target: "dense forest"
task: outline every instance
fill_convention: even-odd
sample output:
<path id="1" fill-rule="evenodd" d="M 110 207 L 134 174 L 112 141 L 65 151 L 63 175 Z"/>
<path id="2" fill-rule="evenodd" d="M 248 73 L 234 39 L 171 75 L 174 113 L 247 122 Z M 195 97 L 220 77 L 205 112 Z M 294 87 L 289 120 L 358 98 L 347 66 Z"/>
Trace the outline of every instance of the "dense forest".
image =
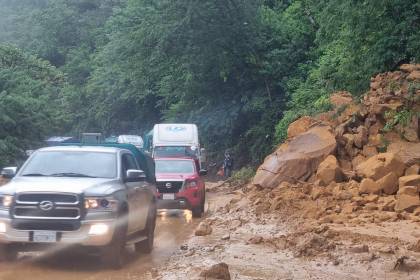
<path id="1" fill-rule="evenodd" d="M 46 137 L 56 135 L 77 135 L 81 132 L 101 132 L 107 135 L 123 133 L 143 134 L 159 122 L 194 122 L 199 126 L 203 143 L 212 154 L 219 154 L 227 148 L 231 149 L 241 164 L 258 164 L 269 151 L 285 137 L 287 124 L 304 114 L 314 114 L 329 108 L 328 96 L 332 91 L 347 90 L 359 97 L 368 87 L 370 77 L 376 73 L 394 69 L 401 63 L 420 61 L 420 0 L 150 0 L 0 0 L 0 165 L 9 164 L 27 149 L 35 147 Z"/>

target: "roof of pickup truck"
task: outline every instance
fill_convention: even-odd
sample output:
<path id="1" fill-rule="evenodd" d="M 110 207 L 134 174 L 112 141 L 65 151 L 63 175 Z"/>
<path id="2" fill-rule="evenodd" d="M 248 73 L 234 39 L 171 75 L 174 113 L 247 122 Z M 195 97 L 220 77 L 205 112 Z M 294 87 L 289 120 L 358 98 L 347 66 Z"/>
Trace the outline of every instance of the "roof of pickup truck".
<path id="1" fill-rule="evenodd" d="M 41 151 L 84 151 L 89 152 L 87 151 L 94 152 L 100 152 L 115 153 L 125 148 L 112 147 L 94 146 L 79 146 L 75 145 L 73 146 L 59 146 L 47 147 L 39 149 Z"/>

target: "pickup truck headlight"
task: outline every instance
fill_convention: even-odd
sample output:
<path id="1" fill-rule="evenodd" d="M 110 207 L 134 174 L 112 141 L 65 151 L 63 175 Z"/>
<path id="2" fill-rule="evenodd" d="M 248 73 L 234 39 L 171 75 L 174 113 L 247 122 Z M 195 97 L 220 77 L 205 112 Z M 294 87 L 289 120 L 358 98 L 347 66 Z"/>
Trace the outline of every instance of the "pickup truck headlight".
<path id="1" fill-rule="evenodd" d="M 198 185 L 197 181 L 193 180 L 189 181 L 186 181 L 185 187 L 186 189 L 190 188 L 194 188 L 198 186 Z"/>
<path id="2" fill-rule="evenodd" d="M 89 198 L 85 198 L 85 208 L 88 210 L 97 210 L 102 211 L 100 210 L 107 211 L 116 211 L 118 208 L 118 201 L 114 199 L 106 197 L 99 198 L 93 197 Z"/>
<path id="3" fill-rule="evenodd" d="M 11 195 L 2 195 L 4 196 L 0 196 L 0 205 L 5 208 L 9 208 L 12 205 L 13 201 L 13 196 Z"/>

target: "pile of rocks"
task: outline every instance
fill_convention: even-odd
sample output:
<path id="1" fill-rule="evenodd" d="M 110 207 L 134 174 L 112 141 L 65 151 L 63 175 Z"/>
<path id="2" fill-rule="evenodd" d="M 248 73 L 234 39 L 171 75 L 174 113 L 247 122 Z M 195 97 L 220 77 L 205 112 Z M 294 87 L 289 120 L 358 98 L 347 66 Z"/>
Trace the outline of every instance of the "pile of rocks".
<path id="1" fill-rule="evenodd" d="M 336 218 L 342 214 L 364 213 L 358 210 L 397 212 L 410 212 L 420 220 L 420 144 L 419 140 L 420 132 L 419 124 L 420 112 L 420 64 L 407 64 L 401 66 L 400 71 L 383 73 L 371 79 L 370 89 L 360 102 L 355 102 L 349 92 L 338 92 L 332 95 L 330 100 L 334 110 L 312 117 L 304 116 L 290 125 L 288 131 L 288 140 L 279 146 L 275 152 L 268 156 L 259 168 L 253 181 L 255 202 L 263 212 L 278 208 L 288 200 L 302 201 L 306 198 L 315 201 L 326 200 L 323 215 L 334 214 Z M 404 215 L 378 215 L 377 219 L 384 220 L 404 217 Z M 289 190 L 298 190 L 298 194 L 290 195 Z M 314 214 L 318 219 L 321 214 Z"/>

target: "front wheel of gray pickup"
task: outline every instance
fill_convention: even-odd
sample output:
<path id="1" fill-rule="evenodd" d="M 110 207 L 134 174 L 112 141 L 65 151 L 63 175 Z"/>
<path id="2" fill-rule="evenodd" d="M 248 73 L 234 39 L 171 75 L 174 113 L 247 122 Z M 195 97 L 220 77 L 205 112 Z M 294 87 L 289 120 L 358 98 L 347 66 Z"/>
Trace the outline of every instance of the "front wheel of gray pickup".
<path id="1" fill-rule="evenodd" d="M 102 262 L 109 267 L 114 269 L 118 269 L 122 268 L 125 262 L 125 250 L 126 240 L 127 228 L 126 215 L 125 215 L 118 220 L 122 222 L 122 225 L 117 226 L 116 231 L 115 229 L 114 235 L 110 244 L 104 247 L 102 253 Z"/>
<path id="2" fill-rule="evenodd" d="M 147 238 L 145 240 L 135 243 L 135 248 L 136 252 L 141 253 L 149 253 L 153 250 L 154 238 L 154 233 L 156 224 L 157 208 L 155 204 L 152 205 L 150 209 L 148 215 L 147 226 L 146 224 L 145 234 Z"/>
<path id="3" fill-rule="evenodd" d="M 0 261 L 14 261 L 16 260 L 18 256 L 18 252 L 17 251 L 12 245 L 8 244 L 0 244 Z"/>

